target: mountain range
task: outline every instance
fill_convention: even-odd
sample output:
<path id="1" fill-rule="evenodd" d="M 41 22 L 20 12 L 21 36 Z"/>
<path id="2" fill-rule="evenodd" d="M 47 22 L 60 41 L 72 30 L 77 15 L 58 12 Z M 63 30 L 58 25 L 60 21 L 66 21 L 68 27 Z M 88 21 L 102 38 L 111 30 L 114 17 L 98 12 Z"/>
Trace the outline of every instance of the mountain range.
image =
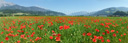
<path id="1" fill-rule="evenodd" d="M 13 11 L 14 13 L 14 11 L 19 13 L 23 13 L 37 15 L 42 15 L 47 16 L 45 15 L 50 16 L 62 16 L 66 14 L 63 13 L 54 11 L 43 8 L 37 7 L 36 6 L 26 7 L 15 4 L 9 2 L 3 1 L 5 0 L 0 0 L 0 11 L 2 12 Z"/>
<path id="2" fill-rule="evenodd" d="M 107 8 L 94 12 L 88 12 L 84 11 L 83 13 L 83 10 L 81 15 L 81 13 L 81 12 L 77 12 L 69 14 L 73 16 L 75 16 L 73 15 L 78 16 L 80 15 L 91 16 L 106 16 L 111 15 L 117 11 L 122 11 L 127 12 L 128 10 L 128 8 L 126 7 L 109 7 L 111 8 Z M 77 14 L 78 15 L 76 15 L 76 14 Z"/>

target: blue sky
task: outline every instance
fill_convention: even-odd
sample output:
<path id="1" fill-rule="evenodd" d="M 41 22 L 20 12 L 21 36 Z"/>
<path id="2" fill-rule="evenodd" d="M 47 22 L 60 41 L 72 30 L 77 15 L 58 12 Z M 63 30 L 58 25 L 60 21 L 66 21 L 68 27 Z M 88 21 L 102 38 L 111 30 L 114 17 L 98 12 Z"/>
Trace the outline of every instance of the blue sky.
<path id="1" fill-rule="evenodd" d="M 114 7 L 128 7 L 128 0 L 5 0 L 5 1 L 14 3 L 19 5 L 28 7 L 31 6 L 36 6 L 48 9 L 55 11 L 62 12 L 68 14 L 75 12 L 84 11 L 91 12 L 100 10 L 105 8 Z"/>

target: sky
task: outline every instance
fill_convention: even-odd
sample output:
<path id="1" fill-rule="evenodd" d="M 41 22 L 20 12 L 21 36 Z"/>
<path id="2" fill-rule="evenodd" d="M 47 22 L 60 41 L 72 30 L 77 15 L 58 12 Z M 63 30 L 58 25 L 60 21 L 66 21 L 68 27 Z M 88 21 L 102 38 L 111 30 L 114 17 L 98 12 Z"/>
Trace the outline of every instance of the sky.
<path id="1" fill-rule="evenodd" d="M 28 7 L 33 6 L 37 6 L 43 8 L 48 9 L 59 12 L 62 12 L 66 14 L 70 14 L 71 13 L 83 11 L 92 12 L 100 10 L 111 7 L 128 7 L 128 0 L 6 0 L 4 1 L 15 3 L 13 4 L 18 4 L 19 5 Z"/>

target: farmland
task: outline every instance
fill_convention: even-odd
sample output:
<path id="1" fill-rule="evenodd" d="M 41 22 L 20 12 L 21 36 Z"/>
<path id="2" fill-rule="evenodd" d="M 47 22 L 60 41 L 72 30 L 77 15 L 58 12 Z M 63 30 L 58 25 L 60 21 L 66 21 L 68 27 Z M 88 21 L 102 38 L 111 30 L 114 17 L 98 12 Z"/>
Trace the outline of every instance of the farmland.
<path id="1" fill-rule="evenodd" d="M 69 16 L 19 16 L 15 17 L 1 17 L 0 20 L 0 42 L 3 43 L 128 43 L 128 36 L 127 38 L 128 30 L 128 19 L 127 19 L 128 17 L 88 17 L 90 16 L 86 17 Z"/>

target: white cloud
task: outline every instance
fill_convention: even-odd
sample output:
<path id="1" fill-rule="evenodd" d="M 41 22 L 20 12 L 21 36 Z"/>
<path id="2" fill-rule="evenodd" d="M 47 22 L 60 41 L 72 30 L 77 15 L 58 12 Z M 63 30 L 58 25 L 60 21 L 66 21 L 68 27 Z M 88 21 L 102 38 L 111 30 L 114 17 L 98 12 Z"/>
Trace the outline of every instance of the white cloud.
<path id="1" fill-rule="evenodd" d="M 0 0 L 0 7 L 5 6 L 11 6 L 16 4 L 14 4 L 9 2 L 3 1 L 5 0 Z"/>

